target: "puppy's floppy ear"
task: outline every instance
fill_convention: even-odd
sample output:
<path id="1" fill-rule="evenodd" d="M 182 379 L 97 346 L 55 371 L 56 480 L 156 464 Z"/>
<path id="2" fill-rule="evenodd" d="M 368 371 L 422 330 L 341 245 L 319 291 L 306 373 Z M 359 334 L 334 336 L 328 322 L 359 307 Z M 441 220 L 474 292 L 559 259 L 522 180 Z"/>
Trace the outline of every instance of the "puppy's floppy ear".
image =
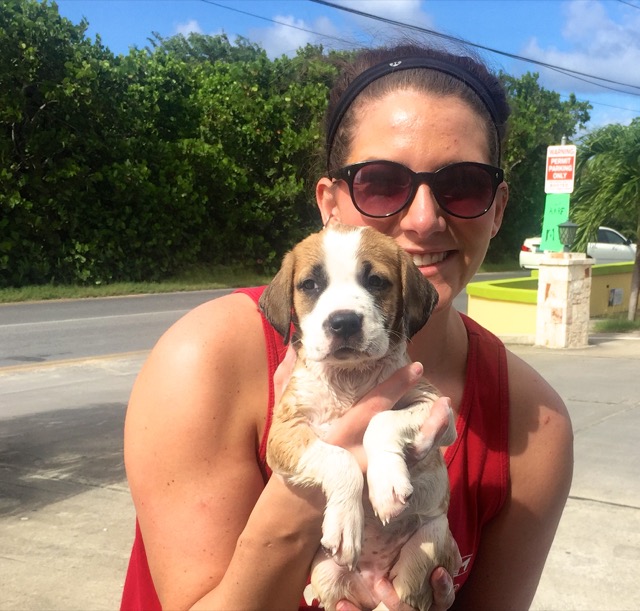
<path id="1" fill-rule="evenodd" d="M 404 330 L 406 335 L 409 339 L 423 327 L 437 304 L 439 296 L 434 286 L 424 277 L 411 258 L 406 252 L 401 251 L 400 255 L 401 261 L 402 294 L 403 302 Z"/>
<path id="2" fill-rule="evenodd" d="M 293 277 L 295 266 L 295 255 L 290 251 L 284 258 L 281 268 L 261 296 L 259 300 L 259 307 L 269 322 L 284 339 L 285 346 L 289 342 L 293 308 Z"/>

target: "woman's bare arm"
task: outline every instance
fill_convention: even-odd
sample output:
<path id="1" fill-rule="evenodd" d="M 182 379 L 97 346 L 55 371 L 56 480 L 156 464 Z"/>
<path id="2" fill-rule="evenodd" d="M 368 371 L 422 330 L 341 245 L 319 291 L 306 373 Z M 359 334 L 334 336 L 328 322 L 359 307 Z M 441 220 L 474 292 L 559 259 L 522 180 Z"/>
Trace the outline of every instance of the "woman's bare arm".
<path id="1" fill-rule="evenodd" d="M 196 608 L 297 609 L 308 576 L 310 563 L 319 545 L 324 499 L 321 491 L 293 489 L 274 475 L 265 486 L 257 460 L 257 449 L 264 428 L 267 409 L 268 383 L 262 324 L 254 305 L 246 296 L 234 295 L 201 306 L 177 323 L 161 338 L 142 370 L 132 392 L 125 429 L 125 456 L 127 472 L 154 583 L 163 607 L 174 609 Z M 406 367 L 356 405 L 326 439 L 362 456 L 362 435 L 371 416 L 383 409 L 390 409 L 419 378 L 422 368 Z"/>
<path id="2" fill-rule="evenodd" d="M 310 563 L 319 543 L 322 499 L 297 495 L 275 477 L 265 487 L 255 454 L 266 416 L 268 389 L 266 358 L 261 323 L 254 304 L 243 295 L 232 295 L 204 305 L 187 315 L 163 336 L 142 369 L 131 396 L 125 431 L 125 454 L 127 473 L 155 585 L 163 608 L 186 609 L 201 601 L 204 606 L 223 608 L 297 608 Z"/>
<path id="3" fill-rule="evenodd" d="M 530 607 L 569 492 L 573 467 L 573 437 L 570 419 L 563 401 L 541 376 L 519 358 L 508 352 L 510 399 L 510 461 L 511 485 L 506 503 L 499 515 L 484 528 L 478 556 L 467 583 L 458 596 L 454 608 L 459 609 L 519 611 Z"/>

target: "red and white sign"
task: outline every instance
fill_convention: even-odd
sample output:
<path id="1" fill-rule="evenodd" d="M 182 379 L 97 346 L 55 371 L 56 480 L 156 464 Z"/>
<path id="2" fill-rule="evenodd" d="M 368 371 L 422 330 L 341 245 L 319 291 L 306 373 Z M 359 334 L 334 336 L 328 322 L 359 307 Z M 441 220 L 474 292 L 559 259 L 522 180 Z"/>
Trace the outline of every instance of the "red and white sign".
<path id="1" fill-rule="evenodd" d="M 549 146 L 547 150 L 546 167 L 545 193 L 572 193 L 574 188 L 575 163 L 576 159 L 576 145 L 558 145 L 556 146 Z"/>

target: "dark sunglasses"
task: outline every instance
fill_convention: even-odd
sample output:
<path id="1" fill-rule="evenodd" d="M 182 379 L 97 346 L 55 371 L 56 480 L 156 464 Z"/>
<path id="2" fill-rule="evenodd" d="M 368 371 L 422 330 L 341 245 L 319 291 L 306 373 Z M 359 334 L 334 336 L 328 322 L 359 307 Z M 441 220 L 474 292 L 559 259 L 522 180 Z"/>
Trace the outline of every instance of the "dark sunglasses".
<path id="1" fill-rule="evenodd" d="M 463 162 L 451 164 L 433 172 L 415 172 L 402 164 L 386 160 L 376 160 L 349 165 L 329 174 L 331 178 L 345 181 L 348 185 L 352 201 L 359 212 L 367 217 L 382 218 L 397 214 L 412 202 L 420 185 L 424 183 L 429 186 L 437 203 L 444 211 L 453 216 L 469 219 L 478 217 L 486 213 L 492 205 L 498 187 L 504 179 L 503 169 L 480 163 L 472 162 Z"/>

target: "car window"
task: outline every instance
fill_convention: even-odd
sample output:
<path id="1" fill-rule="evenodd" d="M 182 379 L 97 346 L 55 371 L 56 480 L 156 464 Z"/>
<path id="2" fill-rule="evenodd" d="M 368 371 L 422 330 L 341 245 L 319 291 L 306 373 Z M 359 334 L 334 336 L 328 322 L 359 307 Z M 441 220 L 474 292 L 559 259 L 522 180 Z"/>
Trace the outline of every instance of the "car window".
<path id="1" fill-rule="evenodd" d="M 624 238 L 616 233 L 605 229 L 598 230 L 598 241 L 604 242 L 612 244 L 621 244 L 619 245 L 625 244 Z M 605 239 L 601 239 L 601 233 L 603 238 Z"/>

